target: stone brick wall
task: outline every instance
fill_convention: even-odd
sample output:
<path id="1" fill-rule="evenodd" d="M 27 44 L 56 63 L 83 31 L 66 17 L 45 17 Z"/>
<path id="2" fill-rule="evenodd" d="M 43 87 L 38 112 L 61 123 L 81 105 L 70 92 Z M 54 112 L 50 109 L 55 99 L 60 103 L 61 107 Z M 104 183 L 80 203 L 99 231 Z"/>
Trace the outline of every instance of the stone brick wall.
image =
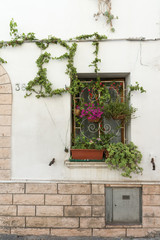
<path id="1" fill-rule="evenodd" d="M 9 183 L 0 183 L 0 234 L 39 235 L 68 236 L 90 236 L 113 237 L 140 237 L 151 236 L 160 233 L 160 185 L 142 185 L 143 199 L 143 220 L 142 225 L 134 226 L 107 226 L 105 223 L 105 184 L 94 184 L 46 183 Z"/>
<path id="2" fill-rule="evenodd" d="M 11 141 L 11 120 L 12 102 L 12 92 L 10 80 L 8 75 L 1 65 L 0 66 L 0 180 L 6 180 L 10 179 L 10 169 Z"/>

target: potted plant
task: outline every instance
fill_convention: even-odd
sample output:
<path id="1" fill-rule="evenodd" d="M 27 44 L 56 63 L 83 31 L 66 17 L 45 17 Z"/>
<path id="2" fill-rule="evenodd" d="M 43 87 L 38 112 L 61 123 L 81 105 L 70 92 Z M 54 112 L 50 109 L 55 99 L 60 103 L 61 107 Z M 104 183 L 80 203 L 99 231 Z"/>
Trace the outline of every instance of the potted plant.
<path id="1" fill-rule="evenodd" d="M 131 118 L 132 115 L 136 112 L 136 108 L 132 107 L 134 106 L 129 105 L 128 101 L 121 102 L 118 98 L 114 101 L 111 100 L 108 104 L 105 104 L 104 107 L 104 116 L 109 119 L 112 118 L 115 120 L 125 120 L 123 121 L 128 122 Z"/>
<path id="2" fill-rule="evenodd" d="M 94 103 L 90 103 L 88 104 L 84 104 L 86 108 L 82 108 L 82 109 L 80 117 L 82 118 L 86 116 L 87 116 L 88 121 L 93 122 L 99 122 L 102 116 L 103 112 L 103 107 L 99 106 L 98 102 L 97 105 L 97 107 Z"/>
<path id="3" fill-rule="evenodd" d="M 136 111 L 137 109 L 130 105 L 129 103 L 132 92 L 137 91 L 141 92 L 139 93 L 144 93 L 147 91 L 140 86 L 138 82 L 136 82 L 136 85 L 129 85 L 128 88 L 128 92 L 126 96 L 125 95 L 125 100 L 126 101 L 122 102 L 120 97 L 122 89 L 122 83 L 118 84 L 115 82 L 113 82 L 110 87 L 111 90 L 113 87 L 114 91 L 115 89 L 119 95 L 120 96 L 115 99 L 117 100 L 111 100 L 108 104 L 104 104 L 104 116 L 109 119 L 110 118 L 112 118 L 116 120 L 124 120 L 126 124 L 126 122 L 128 122 Z"/>
<path id="4" fill-rule="evenodd" d="M 80 106 L 77 105 L 74 110 L 74 112 L 75 116 L 79 117 L 81 113 Z"/>
<path id="5" fill-rule="evenodd" d="M 111 134 L 107 134 L 97 138 L 88 139 L 87 137 L 83 136 L 77 136 L 74 141 L 74 145 L 72 146 L 71 151 L 72 159 L 78 159 L 82 160 L 86 159 L 91 160 L 102 160 L 105 150 L 106 145 L 108 144 L 111 137 Z"/>
<path id="6" fill-rule="evenodd" d="M 105 161 L 108 166 L 112 169 L 118 169 L 122 170 L 121 176 L 122 174 L 122 176 L 131 178 L 131 173 L 135 173 L 137 174 L 142 173 L 143 169 L 138 165 L 140 164 L 142 159 L 142 155 L 140 151 L 138 150 L 136 145 L 133 145 L 135 144 L 131 142 L 128 144 L 124 144 L 120 142 L 116 143 L 112 143 L 107 146 L 108 156 Z"/>

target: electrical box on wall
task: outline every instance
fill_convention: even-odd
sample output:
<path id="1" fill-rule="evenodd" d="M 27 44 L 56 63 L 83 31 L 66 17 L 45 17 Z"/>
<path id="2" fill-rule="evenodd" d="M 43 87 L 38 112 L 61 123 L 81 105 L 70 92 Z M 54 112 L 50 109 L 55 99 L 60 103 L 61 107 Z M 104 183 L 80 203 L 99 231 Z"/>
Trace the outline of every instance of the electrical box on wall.
<path id="1" fill-rule="evenodd" d="M 106 190 L 106 223 L 109 224 L 141 224 L 142 220 L 142 192 L 141 188 L 137 188 L 111 187 L 107 187 Z"/>

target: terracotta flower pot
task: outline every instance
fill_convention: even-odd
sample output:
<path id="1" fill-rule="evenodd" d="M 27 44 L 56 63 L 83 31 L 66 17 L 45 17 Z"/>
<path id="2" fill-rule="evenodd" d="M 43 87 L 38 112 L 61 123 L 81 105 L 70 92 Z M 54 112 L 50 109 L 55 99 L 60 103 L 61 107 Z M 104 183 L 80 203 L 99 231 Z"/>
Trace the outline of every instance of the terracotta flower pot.
<path id="1" fill-rule="evenodd" d="M 98 160 L 102 160 L 103 158 L 103 154 L 104 150 L 88 149 L 71 149 L 72 157 L 74 159 L 83 159 Z"/>
<path id="2" fill-rule="evenodd" d="M 74 110 L 75 116 L 80 116 L 81 112 L 81 110 L 80 109 L 76 109 Z"/>
<path id="3" fill-rule="evenodd" d="M 87 118 L 89 122 L 95 122 L 96 123 L 100 121 L 100 118 L 92 119 Z"/>
<path id="4" fill-rule="evenodd" d="M 119 115 L 117 116 L 116 116 L 111 117 L 115 120 L 124 120 L 125 119 L 125 115 Z"/>

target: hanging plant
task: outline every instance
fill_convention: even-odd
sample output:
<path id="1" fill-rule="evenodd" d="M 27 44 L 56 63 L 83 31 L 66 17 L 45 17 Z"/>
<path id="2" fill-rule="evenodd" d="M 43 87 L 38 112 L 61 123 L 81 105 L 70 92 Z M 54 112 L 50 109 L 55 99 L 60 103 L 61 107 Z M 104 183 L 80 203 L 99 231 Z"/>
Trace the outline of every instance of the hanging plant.
<path id="1" fill-rule="evenodd" d="M 115 120 L 124 120 L 126 124 L 131 118 L 132 116 L 136 111 L 136 107 L 135 109 L 134 107 L 128 104 L 130 103 L 126 101 L 122 102 L 118 98 L 114 101 L 111 101 L 107 104 L 104 105 L 104 114 L 105 118 L 109 119 L 112 118 Z"/>
<path id="2" fill-rule="evenodd" d="M 132 178 L 131 173 L 139 174 L 140 173 L 142 174 L 143 169 L 138 165 L 140 164 L 142 159 L 142 155 L 140 151 L 139 152 L 138 147 L 131 142 L 128 144 L 124 144 L 120 142 L 116 143 L 112 143 L 107 146 L 108 156 L 105 161 L 109 168 L 113 169 L 117 169 L 122 171 L 121 175 L 125 177 L 127 177 Z"/>
<path id="3" fill-rule="evenodd" d="M 110 29 L 113 33 L 115 30 L 113 26 L 112 21 L 112 20 L 117 19 L 119 18 L 117 17 L 115 17 L 111 12 L 112 7 L 111 6 L 111 0 L 98 0 L 98 12 L 95 14 L 94 15 L 96 21 L 97 21 L 99 16 L 102 15 L 106 18 L 106 23 L 110 25 Z"/>
<path id="4" fill-rule="evenodd" d="M 80 117 L 82 118 L 86 116 L 88 120 L 88 121 L 93 122 L 98 122 L 101 118 L 103 114 L 103 107 L 100 107 L 98 103 L 97 107 L 94 103 L 88 103 L 90 104 L 85 104 L 85 107 L 87 108 L 83 108 L 81 111 L 81 113 Z"/>

